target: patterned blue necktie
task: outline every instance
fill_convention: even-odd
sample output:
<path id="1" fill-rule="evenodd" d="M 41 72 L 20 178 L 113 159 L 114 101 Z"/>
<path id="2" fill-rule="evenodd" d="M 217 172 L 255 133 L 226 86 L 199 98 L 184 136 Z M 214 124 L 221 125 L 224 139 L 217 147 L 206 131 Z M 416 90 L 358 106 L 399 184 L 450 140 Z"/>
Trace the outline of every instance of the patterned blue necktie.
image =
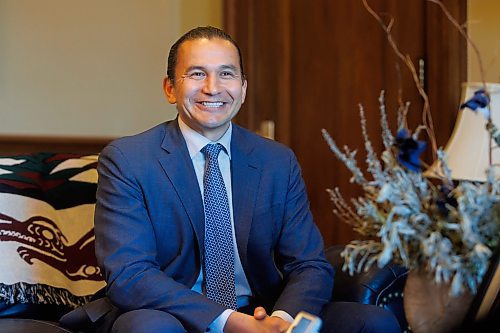
<path id="1" fill-rule="evenodd" d="M 201 150 L 206 159 L 204 178 L 205 242 L 205 250 L 204 263 L 205 269 L 206 291 L 207 297 L 231 309 L 237 309 L 236 301 L 233 240 L 228 198 L 223 178 L 218 163 L 218 158 L 219 152 L 224 148 L 219 144 L 208 144 Z"/>

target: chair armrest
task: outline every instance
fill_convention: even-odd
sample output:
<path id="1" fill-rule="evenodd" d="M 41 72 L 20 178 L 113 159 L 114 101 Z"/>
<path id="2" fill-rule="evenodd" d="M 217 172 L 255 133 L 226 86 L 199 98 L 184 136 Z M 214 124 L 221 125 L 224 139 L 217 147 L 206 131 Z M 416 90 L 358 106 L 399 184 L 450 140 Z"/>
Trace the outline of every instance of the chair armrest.
<path id="1" fill-rule="evenodd" d="M 59 326 L 54 322 L 31 319 L 9 318 L 2 318 L 0 321 L 0 332 L 19 333 L 76 333 L 66 329 Z"/>
<path id="2" fill-rule="evenodd" d="M 382 268 L 373 265 L 368 271 L 351 276 L 346 272 L 341 271 L 344 260 L 340 255 L 344 248 L 344 245 L 336 245 L 326 249 L 325 254 L 327 259 L 332 265 L 335 271 L 334 287 L 332 297 L 332 301 L 339 301 L 356 302 L 366 304 L 370 304 L 382 307 L 394 313 L 399 322 L 401 328 L 406 332 L 408 325 L 404 312 L 403 299 L 403 291 L 408 272 L 407 269 L 397 265 L 389 264 Z"/>

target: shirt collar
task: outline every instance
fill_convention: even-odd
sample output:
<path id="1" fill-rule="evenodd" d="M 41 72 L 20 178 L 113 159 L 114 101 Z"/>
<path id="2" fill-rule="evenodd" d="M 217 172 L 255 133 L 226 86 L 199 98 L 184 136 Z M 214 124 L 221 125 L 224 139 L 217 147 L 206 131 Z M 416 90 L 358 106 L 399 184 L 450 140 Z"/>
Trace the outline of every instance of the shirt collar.
<path id="1" fill-rule="evenodd" d="M 194 130 L 184 123 L 180 117 L 177 117 L 180 129 L 183 136 L 186 142 L 189 153 L 191 159 L 200 152 L 202 148 L 211 143 L 218 143 L 223 146 L 225 151 L 231 160 L 231 152 L 230 148 L 232 132 L 232 123 L 230 122 L 227 130 L 221 138 L 215 142 L 210 140 Z"/>

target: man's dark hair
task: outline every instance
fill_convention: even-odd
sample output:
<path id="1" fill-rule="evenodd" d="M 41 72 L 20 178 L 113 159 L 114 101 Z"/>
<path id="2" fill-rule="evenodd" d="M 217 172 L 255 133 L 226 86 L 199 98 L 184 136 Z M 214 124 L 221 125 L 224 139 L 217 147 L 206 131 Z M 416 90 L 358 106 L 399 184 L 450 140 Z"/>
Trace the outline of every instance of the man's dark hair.
<path id="1" fill-rule="evenodd" d="M 195 28 L 189 31 L 182 36 L 173 44 L 171 48 L 168 56 L 167 71 L 167 76 L 175 86 L 175 69 L 177 61 L 178 54 L 178 50 L 181 44 L 186 41 L 191 40 L 195 40 L 205 38 L 210 39 L 217 38 L 229 41 L 229 42 L 235 46 L 238 52 L 241 73 L 242 77 L 242 82 L 245 78 L 242 56 L 241 51 L 235 40 L 228 34 L 221 29 L 210 26 L 204 26 Z"/>

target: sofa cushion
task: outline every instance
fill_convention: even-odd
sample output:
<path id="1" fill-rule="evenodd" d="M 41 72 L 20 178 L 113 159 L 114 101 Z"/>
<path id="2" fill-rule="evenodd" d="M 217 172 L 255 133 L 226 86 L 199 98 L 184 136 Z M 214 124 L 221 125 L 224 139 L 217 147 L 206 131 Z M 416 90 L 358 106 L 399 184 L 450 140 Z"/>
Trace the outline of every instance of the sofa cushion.
<path id="1" fill-rule="evenodd" d="M 95 292 L 104 287 L 105 283 L 96 262 L 94 249 L 93 219 L 97 181 L 97 155 L 87 156 L 71 154 L 40 153 L 25 155 L 0 156 L 0 252 L 3 258 L 0 262 L 0 315 L 19 316 L 32 310 L 28 305 L 39 308 L 40 305 L 55 306 L 71 309 L 87 302 Z"/>

